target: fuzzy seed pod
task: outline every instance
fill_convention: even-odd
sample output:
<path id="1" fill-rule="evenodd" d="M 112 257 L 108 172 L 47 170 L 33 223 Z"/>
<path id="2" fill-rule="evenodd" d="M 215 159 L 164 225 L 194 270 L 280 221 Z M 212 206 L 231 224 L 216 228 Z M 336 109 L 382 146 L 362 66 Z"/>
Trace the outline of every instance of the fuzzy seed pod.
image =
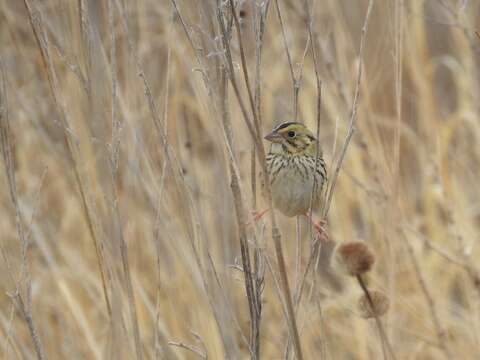
<path id="1" fill-rule="evenodd" d="M 349 276 L 356 276 L 361 275 L 369 271 L 373 266 L 375 262 L 375 255 L 365 243 L 360 241 L 354 241 L 350 242 L 346 242 L 336 247 L 333 257 L 333 265 L 335 269 Z"/>
<path id="2" fill-rule="evenodd" d="M 380 291 L 374 290 L 370 290 L 369 292 L 373 305 L 373 309 L 365 293 L 359 298 L 358 303 L 358 309 L 362 317 L 367 319 L 375 317 L 375 313 L 379 317 L 385 314 L 388 310 L 390 302 L 386 294 Z"/>

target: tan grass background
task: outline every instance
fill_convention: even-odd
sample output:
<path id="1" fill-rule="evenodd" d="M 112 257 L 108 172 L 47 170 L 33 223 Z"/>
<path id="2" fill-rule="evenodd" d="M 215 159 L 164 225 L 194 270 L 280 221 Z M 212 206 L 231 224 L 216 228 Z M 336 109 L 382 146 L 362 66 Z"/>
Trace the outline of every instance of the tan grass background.
<path id="1" fill-rule="evenodd" d="M 0 60 L 4 69 L 2 97 L 2 127 L 8 114 L 13 163 L 9 171 L 3 155 L 0 176 L 0 357 L 4 359 L 32 359 L 38 356 L 27 322 L 33 323 L 46 359 L 132 359 L 140 356 L 135 349 L 135 323 L 144 358 L 177 359 L 241 359 L 248 358 L 249 317 L 242 272 L 234 267 L 239 264 L 238 232 L 230 185 L 230 174 L 216 83 L 222 59 L 214 1 L 180 0 L 176 2 L 197 50 L 193 52 L 171 1 L 1 0 L 0 5 Z M 328 221 L 330 236 L 336 241 L 365 240 L 377 254 L 376 266 L 368 278 L 369 286 L 383 290 L 391 300 L 390 310 L 383 320 L 396 359 L 460 359 L 480 358 L 480 300 L 479 255 L 480 198 L 479 185 L 480 147 L 479 38 L 475 34 L 480 14 L 479 0 L 376 0 L 373 7 L 365 42 L 357 127 L 338 180 Z M 337 160 L 347 131 L 356 83 L 360 38 L 368 0 L 316 0 L 310 4 L 322 83 L 321 141 L 328 164 Z M 375 324 L 358 316 L 356 305 L 360 290 L 356 282 L 346 279 L 339 293 L 310 273 L 297 317 L 304 359 L 382 359 L 380 342 Z M 267 15 L 261 71 L 261 106 L 262 130 L 265 134 L 274 124 L 293 118 L 293 88 L 278 17 L 272 0 Z M 281 299 L 274 282 L 278 275 L 267 217 L 255 230 L 262 255 L 271 262 L 273 273 L 266 264 L 261 323 L 261 359 L 284 359 L 288 335 Z M 231 90 L 229 106 L 246 210 L 253 210 L 250 173 L 252 141 Z M 279 0 L 295 69 L 299 69 L 308 35 L 303 1 Z M 315 129 L 317 92 L 311 52 L 306 52 L 299 98 L 299 119 Z M 255 80 L 255 24 L 257 11 L 266 5 L 262 1 L 246 0 L 238 3 L 250 77 Z M 296 222 L 278 215 L 291 289 L 298 285 Z M 234 34 L 231 42 L 236 75 L 242 85 L 242 96 L 247 99 L 240 64 L 238 41 Z M 312 243 L 303 219 L 300 270 L 305 267 Z M 167 158 L 161 131 L 165 130 L 171 159 Z M 22 298 L 28 314 L 23 314 L 18 299 Z M 152 96 L 145 96 L 144 77 Z M 211 88 L 206 87 L 202 73 L 207 75 Z M 193 347 L 193 352 L 170 342 Z M 14 193 L 8 179 L 13 173 Z M 150 98 L 157 113 L 152 117 Z M 249 241 L 254 229 L 249 225 Z"/>

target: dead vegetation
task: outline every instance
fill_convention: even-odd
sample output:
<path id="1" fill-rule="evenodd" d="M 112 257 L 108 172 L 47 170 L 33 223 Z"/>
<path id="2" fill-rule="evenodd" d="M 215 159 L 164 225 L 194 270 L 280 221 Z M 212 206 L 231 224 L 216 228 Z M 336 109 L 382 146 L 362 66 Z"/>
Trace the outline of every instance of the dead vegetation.
<path id="1" fill-rule="evenodd" d="M 478 173 L 480 162 L 479 24 L 480 2 L 447 0 L 328 1 L 107 0 L 103 1 L 7 0 L 0 3 L 0 316 L 0 358 L 177 359 L 347 359 L 474 359 L 480 356 L 479 208 Z M 308 221 L 289 219 L 273 211 L 254 227 L 252 213 L 269 206 L 269 189 L 262 197 L 257 174 L 265 167 L 263 135 L 278 122 L 296 118 L 317 130 L 331 174 L 323 209 L 332 241 L 345 244 L 342 260 L 353 276 L 347 277 L 324 267 L 329 254 L 314 237 Z M 360 248 L 364 258 L 355 257 Z"/>

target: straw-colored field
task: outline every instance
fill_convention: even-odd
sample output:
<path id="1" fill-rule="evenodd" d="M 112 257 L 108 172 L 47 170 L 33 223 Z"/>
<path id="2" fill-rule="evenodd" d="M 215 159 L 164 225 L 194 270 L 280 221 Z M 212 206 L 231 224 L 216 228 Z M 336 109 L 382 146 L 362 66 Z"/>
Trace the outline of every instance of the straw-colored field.
<path id="1" fill-rule="evenodd" d="M 235 1 L 237 23 L 230 6 L 234 1 L 199 0 L 0 0 L 0 359 L 294 359 L 365 359 L 480 359 L 480 75 L 480 38 L 475 31 L 480 24 L 480 0 L 375 0 L 367 18 L 369 0 L 305 0 Z M 328 213 L 328 233 L 334 242 L 364 241 L 377 255 L 373 269 L 362 277 L 371 291 L 380 289 L 390 300 L 389 312 L 375 319 L 364 319 L 357 304 L 363 292 L 358 280 L 325 265 L 326 247 L 319 250 L 305 218 L 288 218 L 275 211 L 292 299 L 288 301 L 272 233 L 272 211 L 255 225 L 251 214 L 268 206 L 260 190 L 262 148 L 258 141 L 277 123 L 296 118 L 315 132 L 320 117 L 320 140 L 329 169 L 329 190 L 342 153 L 346 149 Z M 241 244 L 249 249 L 251 278 L 241 252 Z M 249 310 L 245 278 L 253 282 Z M 299 86 L 296 116 L 294 84 Z M 355 129 L 349 144 L 345 144 L 349 130 Z M 321 88 L 319 99 L 315 67 Z"/>

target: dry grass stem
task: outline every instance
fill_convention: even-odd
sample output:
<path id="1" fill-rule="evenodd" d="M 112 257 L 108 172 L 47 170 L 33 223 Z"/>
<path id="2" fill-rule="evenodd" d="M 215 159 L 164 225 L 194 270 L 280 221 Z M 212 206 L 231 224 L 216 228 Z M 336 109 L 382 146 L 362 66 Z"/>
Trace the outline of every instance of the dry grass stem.
<path id="1" fill-rule="evenodd" d="M 404 241 L 408 254 L 420 286 L 424 297 L 427 303 L 431 318 L 435 328 L 437 337 L 438 343 L 444 353 L 445 357 L 448 359 L 452 358 L 452 354 L 449 349 L 447 335 L 440 322 L 439 317 L 437 310 L 436 303 L 428 287 L 425 279 L 422 272 L 421 267 L 413 249 L 412 246 L 406 238 Z"/>
<path id="2" fill-rule="evenodd" d="M 340 1 L 241 0 L 97 1 L 22 0 L 0 2 L 0 257 L 0 357 L 7 359 L 62 359 L 76 357 L 99 359 L 329 359 L 480 358 L 480 245 L 480 200 L 477 170 L 480 166 L 480 54 L 480 2 L 444 0 Z M 267 132 L 283 121 L 301 121 L 318 138 L 317 149 L 327 164 L 328 178 L 318 212 L 309 214 L 329 231 L 317 233 L 309 221 L 287 217 L 274 208 L 266 168 Z M 268 211 L 263 221 L 253 215 Z"/>
<path id="3" fill-rule="evenodd" d="M 33 342 L 36 355 L 39 360 L 46 359 L 43 344 L 33 317 L 31 298 L 31 281 L 27 254 L 29 246 L 28 234 L 24 228 L 23 217 L 21 212 L 18 198 L 17 185 L 11 139 L 12 135 L 10 128 L 10 124 L 8 108 L 8 100 L 6 86 L 6 76 L 2 59 L 0 57 L 0 147 L 2 151 L 4 167 L 11 201 L 15 211 L 15 216 L 17 235 L 22 247 L 21 271 L 21 275 L 18 281 L 14 281 L 14 276 L 11 272 L 11 267 L 8 265 L 9 273 L 9 277 L 15 289 L 10 295 L 11 299 L 18 309 L 28 328 L 31 338 Z M 6 261 L 8 261 L 4 249 L 2 244 L 2 252 Z"/>
<path id="4" fill-rule="evenodd" d="M 382 344 L 382 348 L 383 354 L 385 360 L 390 358 L 395 360 L 396 358 L 395 353 L 388 339 L 387 334 L 382 323 L 380 319 L 381 313 L 380 309 L 376 309 L 379 307 L 375 300 L 372 296 L 370 291 L 367 287 L 361 274 L 356 276 L 358 282 L 360 286 L 363 291 L 372 312 L 378 329 Z M 385 301 L 381 302 L 385 304 Z"/>
<path id="5" fill-rule="evenodd" d="M 338 176 L 344 160 L 347 150 L 356 128 L 357 115 L 359 96 L 360 98 L 360 86 L 363 70 L 365 40 L 367 32 L 370 17 L 374 2 L 373 0 L 369 0 L 364 22 L 361 31 L 360 43 L 358 55 L 358 68 L 357 77 L 351 110 L 349 125 L 346 137 L 340 152 L 340 156 L 335 167 L 334 174 L 330 176 L 329 187 L 326 192 L 326 201 L 323 210 L 324 217 L 326 217 L 329 211 L 331 204 Z"/>

